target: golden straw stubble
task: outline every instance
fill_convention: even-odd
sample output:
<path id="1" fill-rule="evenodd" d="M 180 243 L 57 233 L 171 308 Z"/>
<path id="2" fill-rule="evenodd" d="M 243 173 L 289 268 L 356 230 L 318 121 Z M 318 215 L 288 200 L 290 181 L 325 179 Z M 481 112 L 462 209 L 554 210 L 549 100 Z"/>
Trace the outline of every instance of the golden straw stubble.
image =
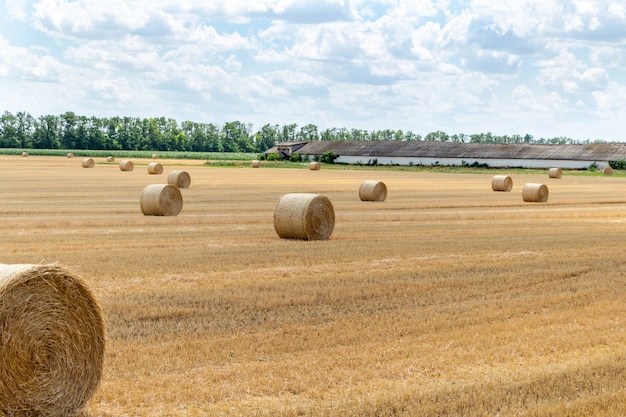
<path id="1" fill-rule="evenodd" d="M 144 188 L 140 200 L 140 204 L 143 215 L 162 216 L 175 216 L 179 214 L 182 209 L 183 203 L 182 195 L 178 187 L 170 184 L 153 184 Z"/>
<path id="2" fill-rule="evenodd" d="M 19 417 L 34 416 L 72 416 L 81 411 L 94 393 L 102 375 L 105 344 L 105 328 L 99 305 L 91 292 L 80 277 L 59 265 L 0 265 L 0 415 Z"/>
<path id="3" fill-rule="evenodd" d="M 321 195 L 308 193 L 290 193 L 282 196 L 275 209 L 274 216 L 274 227 L 279 237 L 289 239 L 314 240 L 328 240 L 333 232 L 335 220 L 335 215 L 333 206 L 330 200 L 326 197 Z"/>

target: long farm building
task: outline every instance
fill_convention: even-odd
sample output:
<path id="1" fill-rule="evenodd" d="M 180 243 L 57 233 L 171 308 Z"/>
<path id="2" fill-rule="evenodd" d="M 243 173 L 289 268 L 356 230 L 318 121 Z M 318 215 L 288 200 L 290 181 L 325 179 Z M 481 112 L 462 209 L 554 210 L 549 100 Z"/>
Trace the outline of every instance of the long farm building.
<path id="1" fill-rule="evenodd" d="M 283 142 L 268 150 L 266 154 L 277 153 L 284 158 L 294 153 L 305 156 L 311 161 L 329 152 L 334 153 L 336 163 L 354 164 L 403 165 L 421 165 L 426 166 L 435 165 L 454 166 L 479 164 L 491 167 L 507 167 L 583 169 L 594 166 L 601 169 L 608 166 L 610 162 L 626 159 L 626 144 L 573 144 L 559 145 L 537 144 L 490 144 L 451 142 L 404 141 L 314 141 L 310 142 Z"/>

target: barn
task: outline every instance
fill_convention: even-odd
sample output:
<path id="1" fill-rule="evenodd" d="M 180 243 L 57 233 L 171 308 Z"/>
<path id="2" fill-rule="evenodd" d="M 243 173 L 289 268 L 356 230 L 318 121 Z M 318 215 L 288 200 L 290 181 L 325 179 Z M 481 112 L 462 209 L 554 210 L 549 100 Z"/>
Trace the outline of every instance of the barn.
<path id="1" fill-rule="evenodd" d="M 314 141 L 305 143 L 297 142 L 280 144 L 265 153 L 273 153 L 290 154 L 296 152 L 312 160 L 332 151 L 336 157 L 335 162 L 348 164 L 415 165 L 429 166 L 434 165 L 455 166 L 479 164 L 491 167 L 507 167 L 583 169 L 595 166 L 601 169 L 609 165 L 610 161 L 626 160 L 626 144 L 571 144 L 559 145 L 537 144 L 513 144 L 411 141 Z"/>

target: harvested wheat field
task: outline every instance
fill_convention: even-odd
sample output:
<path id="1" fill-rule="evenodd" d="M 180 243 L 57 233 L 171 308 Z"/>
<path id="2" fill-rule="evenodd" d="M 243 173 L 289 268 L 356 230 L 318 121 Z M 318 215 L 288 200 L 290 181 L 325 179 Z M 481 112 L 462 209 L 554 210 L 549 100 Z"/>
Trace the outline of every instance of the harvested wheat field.
<path id="1" fill-rule="evenodd" d="M 512 192 L 494 194 L 490 184 L 495 171 L 486 174 L 322 169 L 313 173 L 308 169 L 206 167 L 199 161 L 166 161 L 164 184 L 169 171 L 184 169 L 193 179 L 193 187 L 181 190 L 185 204 L 178 216 L 144 216 L 138 203 L 143 189 L 155 180 L 143 168 L 124 173 L 115 165 L 100 164 L 88 171 L 66 157 L 0 156 L 0 248 L 0 264 L 60 263 L 78 271 L 98 300 L 106 325 L 106 347 L 102 378 L 86 409 L 85 416 L 609 416 L 626 415 L 626 177 L 569 173 L 550 185 L 550 200 L 542 204 L 522 201 L 522 184 L 544 182 L 547 173 L 515 174 Z M 273 228 L 275 204 L 286 193 L 312 193 L 326 196 L 334 206 L 335 224 L 330 240 L 282 240 Z M 356 190 L 364 180 L 376 176 L 391 190 L 384 203 L 362 203 Z M 151 161 L 133 160 L 139 167 Z"/>

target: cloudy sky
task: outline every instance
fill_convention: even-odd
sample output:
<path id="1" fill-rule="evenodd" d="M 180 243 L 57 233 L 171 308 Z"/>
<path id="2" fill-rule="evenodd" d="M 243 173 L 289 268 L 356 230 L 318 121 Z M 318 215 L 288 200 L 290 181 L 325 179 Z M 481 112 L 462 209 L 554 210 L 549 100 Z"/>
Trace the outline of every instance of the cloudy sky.
<path id="1" fill-rule="evenodd" d="M 35 117 L 69 111 L 88 116 L 164 117 L 218 124 L 238 120 L 259 129 L 265 124 L 316 124 L 319 128 L 400 129 L 422 134 L 438 130 L 453 133 L 533 134 L 534 138 L 564 136 L 579 140 L 626 141 L 626 2 L 619 0 L 154 0 L 0 0 L 0 112 L 26 111 Z"/>

